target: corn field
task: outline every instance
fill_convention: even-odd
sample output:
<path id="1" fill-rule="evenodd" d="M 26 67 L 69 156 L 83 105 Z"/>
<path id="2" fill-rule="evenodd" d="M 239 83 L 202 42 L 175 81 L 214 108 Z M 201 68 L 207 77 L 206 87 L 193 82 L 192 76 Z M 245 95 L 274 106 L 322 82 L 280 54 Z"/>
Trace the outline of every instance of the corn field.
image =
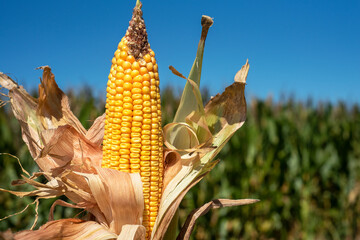
<path id="1" fill-rule="evenodd" d="M 262 201 L 253 205 L 212 210 L 198 220 L 192 236 L 194 239 L 360 239 L 360 110 L 358 105 L 304 102 L 299 102 L 289 99 L 277 103 L 267 100 L 250 99 L 248 103 L 247 119 L 244 126 L 234 135 L 219 155 L 220 162 L 210 174 L 187 194 L 181 205 L 179 226 L 191 211 L 216 198 L 256 198 Z M 17 156 L 27 171 L 34 172 L 37 168 L 21 138 L 20 127 L 10 111 L 9 104 L 0 109 L 0 153 L 8 153 Z M 86 88 L 79 92 L 66 94 L 70 97 L 72 110 L 87 129 L 95 118 L 103 113 L 105 104 L 104 99 L 92 96 L 91 89 Z M 0 188 L 16 190 L 30 190 L 10 185 L 10 180 L 20 178 L 21 169 L 16 159 L 10 155 L 2 154 L 0 158 Z M 0 232 L 10 228 L 14 231 L 30 228 L 34 220 L 34 208 L 32 205 L 22 213 L 0 222 Z M 26 198 L 20 199 L 10 194 L 0 192 L 0 218 L 19 212 L 34 199 Z M 167 88 L 162 91 L 163 124 L 171 122 L 179 102 L 174 90 Z M 54 215 L 55 219 L 74 217 L 83 213 L 79 210 L 61 207 L 56 207 Z M 39 210 L 39 226 L 47 221 L 49 210 L 53 200 L 41 200 L 41 206 Z M 209 94 L 203 90 L 204 102 Z"/>

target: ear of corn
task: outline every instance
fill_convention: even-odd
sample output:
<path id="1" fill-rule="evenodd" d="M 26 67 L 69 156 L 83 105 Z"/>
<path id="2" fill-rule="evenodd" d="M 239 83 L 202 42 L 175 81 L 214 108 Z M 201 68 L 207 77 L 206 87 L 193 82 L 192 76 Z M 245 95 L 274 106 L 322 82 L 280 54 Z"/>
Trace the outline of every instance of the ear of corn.
<path id="1" fill-rule="evenodd" d="M 103 156 L 102 167 L 110 168 L 131 173 L 140 173 L 143 185 L 144 203 L 143 225 L 147 228 L 148 238 L 156 220 L 162 190 L 163 170 L 163 141 L 161 125 L 161 105 L 160 101 L 158 67 L 155 59 L 155 55 L 147 41 L 147 36 L 140 3 L 134 9 L 133 16 L 126 34 L 120 42 L 112 60 L 112 64 L 107 85 L 106 114 L 104 139 L 103 144 Z"/>

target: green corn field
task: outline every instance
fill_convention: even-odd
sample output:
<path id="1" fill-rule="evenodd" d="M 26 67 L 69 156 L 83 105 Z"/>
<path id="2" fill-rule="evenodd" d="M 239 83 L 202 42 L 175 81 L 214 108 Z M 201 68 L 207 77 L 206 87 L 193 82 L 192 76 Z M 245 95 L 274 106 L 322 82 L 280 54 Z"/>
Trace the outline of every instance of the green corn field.
<path id="1" fill-rule="evenodd" d="M 256 198 L 262 201 L 253 205 L 212 210 L 204 216 L 199 218 L 192 235 L 194 239 L 360 239 L 360 108 L 357 104 L 301 102 L 290 98 L 279 102 L 254 99 L 248 100 L 248 110 L 246 123 L 232 138 L 219 155 L 220 162 L 210 174 L 187 194 L 181 205 L 179 227 L 183 224 L 188 214 L 194 209 L 213 199 L 222 198 Z M 10 104 L 0 108 L 0 153 L 7 153 L 17 156 L 26 170 L 32 172 L 38 170 L 21 138 L 20 126 L 10 111 Z M 91 89 L 84 89 L 77 93 L 67 93 L 70 99 L 72 110 L 86 128 L 90 127 L 93 120 L 104 112 L 104 99 L 91 95 Z M 2 154 L 0 158 L 0 188 L 15 190 L 27 190 L 22 187 L 11 186 L 11 181 L 20 178 L 21 169 L 15 157 Z M 29 229 L 34 222 L 35 209 L 32 205 L 24 212 L 0 222 L 0 231 L 5 231 L 10 228 L 14 231 Z M 0 192 L 0 219 L 20 211 L 35 199 L 29 198 L 19 199 L 11 194 Z M 175 90 L 166 87 L 162 92 L 163 125 L 171 121 L 174 116 L 179 100 L 174 96 Z M 58 206 L 55 210 L 54 219 L 66 218 L 83 215 L 82 211 Z M 51 204 L 55 200 L 41 200 L 37 227 L 46 222 Z"/>

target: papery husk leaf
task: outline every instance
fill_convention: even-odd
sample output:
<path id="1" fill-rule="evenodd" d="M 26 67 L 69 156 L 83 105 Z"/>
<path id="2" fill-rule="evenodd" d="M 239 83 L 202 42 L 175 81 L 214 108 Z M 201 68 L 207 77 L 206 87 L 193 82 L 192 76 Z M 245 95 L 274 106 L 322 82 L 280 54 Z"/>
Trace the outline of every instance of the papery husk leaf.
<path id="1" fill-rule="evenodd" d="M 226 88 L 222 94 L 218 94 L 209 101 L 205 107 L 205 114 L 208 126 L 213 135 L 218 135 L 214 138 L 219 137 L 221 131 L 223 131 L 221 134 L 228 130 L 229 127 L 233 126 L 239 128 L 245 122 L 246 118 L 246 104 L 244 92 L 245 88 L 247 74 L 249 69 L 249 65 L 248 60 L 246 63 L 236 75 L 233 84 Z M 237 130 L 232 130 L 233 133 Z"/>
<path id="2" fill-rule="evenodd" d="M 117 239 L 118 240 L 145 240 L 146 234 L 146 229 L 144 226 L 140 225 L 124 225 L 122 228 L 121 232 Z"/>
<path id="3" fill-rule="evenodd" d="M 91 191 L 86 181 L 83 176 L 79 172 L 75 172 L 71 170 L 65 170 L 60 176 L 59 178 L 61 179 L 61 183 L 65 185 L 66 189 L 64 191 L 64 195 L 74 202 L 78 204 L 83 204 L 85 203 L 91 206 L 96 204 L 96 203 L 93 196 L 92 197 Z"/>
<path id="4" fill-rule="evenodd" d="M 91 190 L 92 196 L 94 199 L 99 209 L 95 209 L 95 211 L 91 210 L 90 210 L 97 220 L 99 222 L 104 225 L 105 225 L 109 228 L 110 227 L 110 223 L 113 221 L 112 212 L 109 206 L 110 206 L 110 200 L 108 195 L 107 194 L 106 187 L 105 183 L 103 183 L 98 175 L 92 174 L 82 174 L 80 175 L 84 176 L 88 183 Z"/>
<path id="5" fill-rule="evenodd" d="M 158 239 L 162 239 L 176 211 L 183 197 L 187 193 L 184 191 L 186 188 L 179 189 L 174 193 L 173 193 L 178 185 L 187 175 L 191 174 L 192 167 L 190 166 L 182 167 L 180 170 L 163 191 L 159 210 L 155 225 L 153 229 L 151 239 L 157 240 Z M 166 171 L 165 174 L 166 176 Z"/>
<path id="6" fill-rule="evenodd" d="M 19 121 L 22 128 L 23 135 L 23 139 L 28 146 L 31 154 L 33 158 L 36 158 L 44 144 L 41 138 L 41 134 L 44 130 L 57 128 L 59 126 L 69 125 L 73 127 L 80 133 L 84 134 L 86 131 L 71 111 L 69 107 L 68 100 L 64 93 L 59 89 L 56 83 L 49 67 L 43 67 L 43 78 L 39 87 L 39 99 L 36 99 L 30 96 L 22 87 L 18 85 L 8 77 L 1 76 L 1 84 L 9 89 L 9 95 L 12 105 L 12 109 L 15 116 Z"/>
<path id="7" fill-rule="evenodd" d="M 187 192 L 203 178 L 206 174 L 202 175 L 204 176 L 199 176 L 195 181 L 191 182 L 185 187 L 179 187 L 179 189 L 172 194 L 168 192 L 163 194 L 162 200 L 160 206 L 158 216 L 153 230 L 151 239 L 154 240 L 162 239 L 166 232 L 183 198 Z M 180 171 L 176 177 L 180 178 L 186 174 L 186 169 L 184 172 Z M 179 181 L 175 180 L 172 184 Z M 167 189 L 170 189 L 169 184 Z M 172 197 L 168 199 L 168 197 Z"/>
<path id="8" fill-rule="evenodd" d="M 49 181 L 46 187 L 33 180 L 24 179 L 15 183 L 20 184 L 27 183 L 38 188 L 37 190 L 26 192 L 5 191 L 21 196 L 37 196 L 43 198 L 50 198 L 64 195 L 74 202 L 74 207 L 86 209 L 95 216 L 97 220 L 105 226 L 109 224 L 100 210 L 87 182 L 82 174 L 86 173 L 91 174 L 96 173 L 95 166 L 100 167 L 100 163 L 102 158 L 101 141 L 103 131 L 95 129 L 103 124 L 100 116 L 95 122 L 95 126 L 87 133 L 73 114 L 69 107 L 68 100 L 64 93 L 58 88 L 53 75 L 48 67 L 44 67 L 43 79 L 39 88 L 39 99 L 32 98 L 24 89 L 5 75 L 0 76 L 1 84 L 8 88 L 14 114 L 22 127 L 23 139 L 28 146 L 31 154 L 34 158 L 43 172 L 42 173 Z"/>
<path id="9" fill-rule="evenodd" d="M 107 168 L 96 168 L 98 174 L 80 174 L 85 177 L 91 190 L 92 195 L 96 201 L 97 205 L 101 211 L 106 220 L 105 224 L 107 224 L 111 231 L 119 234 L 123 225 L 129 224 L 140 225 L 142 222 L 142 216 L 144 207 L 143 200 L 142 185 L 140 175 L 137 173 L 131 174 Z M 97 218 L 97 213 L 93 213 Z"/>
<path id="10" fill-rule="evenodd" d="M 189 239 L 193 229 L 195 225 L 196 220 L 200 217 L 204 215 L 211 209 L 215 209 L 225 207 L 230 207 L 235 206 L 246 205 L 254 203 L 260 201 L 256 199 L 241 199 L 237 200 L 225 199 L 217 199 L 209 202 L 205 204 L 201 207 L 194 210 L 189 214 L 177 238 L 177 240 L 187 240 Z"/>
<path id="11" fill-rule="evenodd" d="M 47 223 L 40 227 L 39 230 L 32 231 L 28 230 L 22 231 L 14 235 L 14 240 L 21 240 L 25 239 L 30 240 L 57 239 L 68 240 L 80 239 L 87 240 L 97 240 L 116 239 L 117 235 L 109 231 L 105 228 L 99 224 L 93 221 L 85 221 L 78 219 L 60 219 L 62 220 L 52 221 Z"/>
<path id="12" fill-rule="evenodd" d="M 219 161 L 214 161 L 206 167 L 206 171 L 199 166 L 195 167 L 191 165 L 187 166 L 183 165 L 181 169 L 168 185 L 163 192 L 158 215 L 152 234 L 152 239 L 162 239 L 168 227 L 182 200 L 186 193 L 208 173 Z M 201 170 L 202 174 L 198 174 Z"/>
<path id="13" fill-rule="evenodd" d="M 43 70 L 43 77 L 39 86 L 39 99 L 33 98 L 24 90 L 22 86 L 18 86 L 12 79 L 4 74 L 0 74 L 0 84 L 9 90 L 9 95 L 12 105 L 12 109 L 15 116 L 18 119 L 22 129 L 22 136 L 24 141 L 27 145 L 32 156 L 37 162 L 41 170 L 48 172 L 52 172 L 56 168 L 61 168 L 72 161 L 71 156 L 75 158 L 89 158 L 95 166 L 99 166 L 102 156 L 101 146 L 99 144 L 102 132 L 100 131 L 96 132 L 94 127 L 87 137 L 87 133 L 79 121 L 70 110 L 68 99 L 65 94 L 61 91 L 57 85 L 49 67 L 41 67 Z M 60 159 L 64 156 L 53 152 L 49 151 L 57 142 L 55 138 L 60 139 L 60 137 L 66 138 L 65 143 L 68 157 L 65 159 Z M 63 127 L 67 128 L 66 133 L 62 133 Z M 97 125 L 101 125 L 100 121 L 97 121 Z M 72 146 L 75 150 L 70 150 Z M 96 133 L 100 134 L 97 137 Z"/>
<path id="14" fill-rule="evenodd" d="M 102 157 L 101 149 L 100 146 L 96 146 L 83 135 L 78 132 L 70 124 L 65 126 L 61 126 L 55 129 L 44 130 L 41 134 L 41 138 L 46 145 L 40 150 L 39 154 L 35 159 L 40 168 L 44 171 L 51 172 L 55 177 L 69 167 L 75 171 L 79 171 L 80 167 L 84 171 L 91 171 L 91 169 L 84 168 L 85 160 L 87 157 L 91 162 L 91 167 L 100 166 Z"/>
<path id="15" fill-rule="evenodd" d="M 37 196 L 41 198 L 49 198 L 64 195 L 75 203 L 71 204 L 60 200 L 55 202 L 51 210 L 57 205 L 85 209 L 95 217 L 96 221 L 114 233 L 119 234 L 123 226 L 127 224 L 141 225 L 144 205 L 141 179 L 139 174 L 130 174 L 110 169 L 101 168 L 102 151 L 101 146 L 103 135 L 104 115 L 96 119 L 92 127 L 87 132 L 70 110 L 67 97 L 58 87 L 49 67 L 43 67 L 43 79 L 39 87 L 39 99 L 32 98 L 25 90 L 9 78 L 1 78 L 1 83 L 6 85 L 9 89 L 14 114 L 21 124 L 24 140 L 29 147 L 30 152 L 43 172 L 14 182 L 18 185 L 27 183 L 39 189 L 28 192 L 5 191 L 21 196 Z M 34 181 L 39 174 L 45 176 L 49 182 L 44 184 Z M 50 213 L 50 218 L 54 217 Z"/>
<path id="16" fill-rule="evenodd" d="M 100 140 L 102 131 L 97 131 L 93 127 L 87 136 L 86 130 L 85 130 L 69 108 L 68 100 L 64 93 L 59 89 L 49 67 L 43 67 L 43 78 L 39 87 L 39 99 L 32 98 L 24 89 L 5 75 L 0 76 L 1 84 L 8 88 L 14 114 L 21 126 L 23 139 L 28 146 L 31 154 L 37 163 L 40 169 L 46 173 L 44 176 L 50 181 L 55 177 L 60 177 L 63 184 L 67 186 L 64 194 L 75 203 L 88 202 L 90 207 L 93 203 L 90 194 L 90 190 L 83 176 L 77 175 L 74 171 L 86 173 L 95 173 L 94 166 L 99 166 L 102 158 L 102 152 Z M 101 125 L 101 119 L 95 122 L 97 126 Z"/>
<path id="17" fill-rule="evenodd" d="M 1 72 L 0 73 L 0 85 L 9 90 L 13 88 L 19 87 L 17 86 L 19 85 L 8 76 L 5 74 Z"/>
<path id="18" fill-rule="evenodd" d="M 165 151 L 164 156 L 164 165 L 165 171 L 163 179 L 163 189 L 165 189 L 170 182 L 178 173 L 181 169 L 182 168 L 181 157 L 179 153 L 175 151 Z"/>
<path id="19" fill-rule="evenodd" d="M 140 225 L 142 221 L 144 206 L 143 194 L 142 191 L 135 191 L 136 188 L 142 190 L 142 184 L 140 176 L 138 173 L 134 174 L 130 174 L 115 170 L 111 169 L 103 168 L 98 168 L 98 173 L 102 181 L 107 184 L 107 193 L 109 196 L 110 203 L 110 207 L 112 211 L 113 221 L 114 225 L 112 226 L 110 223 L 110 229 L 114 229 L 115 233 L 119 234 L 123 225 L 128 224 L 133 224 Z"/>
<path id="20" fill-rule="evenodd" d="M 85 129 L 77 118 L 72 112 L 70 108 L 67 96 L 65 95 L 55 82 L 55 78 L 49 66 L 43 66 L 38 68 L 43 70 L 43 77 L 41 80 L 41 84 L 39 84 L 39 94 L 37 112 L 41 117 L 42 123 L 46 129 L 53 128 L 58 126 L 69 125 L 75 128 L 79 133 L 86 134 L 86 130 Z"/>
<path id="21" fill-rule="evenodd" d="M 100 147 L 103 141 L 104 132 L 105 122 L 105 118 L 106 114 L 104 112 L 104 114 L 95 119 L 94 123 L 93 124 L 89 129 L 86 134 L 86 138 L 92 142 L 95 145 Z"/>
<path id="22" fill-rule="evenodd" d="M 234 78 L 234 81 L 237 82 L 242 83 L 246 83 L 247 76 L 249 71 L 250 66 L 248 62 L 248 60 L 247 58 L 246 64 L 242 66 L 242 67 L 236 74 Z"/>

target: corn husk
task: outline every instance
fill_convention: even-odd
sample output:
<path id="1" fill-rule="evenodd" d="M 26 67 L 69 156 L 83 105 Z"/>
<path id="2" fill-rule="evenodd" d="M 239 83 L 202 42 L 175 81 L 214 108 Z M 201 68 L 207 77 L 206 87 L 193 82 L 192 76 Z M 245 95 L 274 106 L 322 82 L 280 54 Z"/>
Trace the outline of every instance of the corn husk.
<path id="1" fill-rule="evenodd" d="M 78 219 L 62 219 L 55 221 L 51 221 L 45 224 L 39 228 L 39 230 L 32 231 L 28 230 L 20 232 L 14 235 L 14 240 L 29 239 L 35 240 L 52 239 L 56 239 L 71 240 L 76 239 L 97 240 L 116 239 L 117 235 L 107 230 L 107 229 L 96 222 L 92 221 L 85 221 Z"/>
<path id="2" fill-rule="evenodd" d="M 70 110 L 67 97 L 58 87 L 49 66 L 40 67 L 43 71 L 43 77 L 39 86 L 39 99 L 34 99 L 21 87 L 4 74 L 0 73 L 0 84 L 8 89 L 12 109 L 21 126 L 23 140 L 27 144 L 31 154 L 41 171 L 30 176 L 26 171 L 20 180 L 13 181 L 13 185 L 30 184 L 36 189 L 29 192 L 19 192 L 2 189 L 1 190 L 14 194 L 20 197 L 29 196 L 34 196 L 38 199 L 45 198 L 53 198 L 64 195 L 75 204 L 70 207 L 81 208 L 86 210 L 95 217 L 96 223 L 105 228 L 109 232 L 116 236 L 120 233 L 124 225 L 142 225 L 143 203 L 142 184 L 139 174 L 129 174 L 110 169 L 104 169 L 100 167 L 102 156 L 101 144 L 103 136 L 103 116 L 99 117 L 87 132 L 78 120 Z M 49 181 L 45 184 L 35 181 L 41 174 Z M 81 227 L 92 229 L 95 226 L 86 224 Z M 65 220 L 53 224 L 67 224 Z M 70 224 L 68 228 L 75 227 L 79 224 Z M 48 230 L 38 229 L 44 232 L 49 234 Z M 100 236 L 105 231 L 99 231 Z"/>
<path id="3" fill-rule="evenodd" d="M 64 195 L 73 203 L 56 200 L 50 210 L 50 221 L 38 230 L 20 232 L 14 236 L 30 239 L 48 238 L 81 239 L 145 239 L 145 230 L 142 226 L 143 200 L 141 177 L 138 173 L 131 174 L 101 167 L 102 154 L 101 145 L 104 133 L 104 115 L 98 117 L 91 128 L 86 131 L 70 109 L 68 99 L 56 84 L 54 76 L 49 66 L 39 67 L 44 72 L 39 87 L 39 98 L 33 98 L 20 86 L 4 74 L 0 73 L 0 85 L 8 89 L 12 109 L 21 126 L 23 140 L 28 146 L 31 155 L 40 168 L 40 172 L 30 175 L 24 170 L 22 178 L 13 182 L 14 185 L 28 184 L 34 187 L 34 191 L 22 192 L 0 189 L 20 197 L 36 196 L 35 204 L 42 198 L 54 198 Z M 203 28 L 196 57 L 188 79 L 173 67 L 169 67 L 172 72 L 187 81 L 174 122 L 164 127 L 165 150 L 164 155 L 165 168 L 163 182 L 164 189 L 162 195 L 158 216 L 150 239 L 163 239 L 183 198 L 188 191 L 216 166 L 219 161 L 216 156 L 235 132 L 242 126 L 246 118 L 246 103 L 244 94 L 249 65 L 248 61 L 235 76 L 233 84 L 226 88 L 224 92 L 215 96 L 204 107 L 199 87 L 206 35 L 212 23 L 212 18 L 203 15 L 202 22 Z M 221 199 L 204 205 L 191 214 L 181 233 L 181 238 L 188 239 L 197 218 L 207 212 L 211 208 L 249 204 L 257 200 L 233 200 Z M 52 213 L 56 205 L 85 209 L 95 220 L 87 221 L 76 219 L 53 220 Z M 35 180 L 41 175 L 47 179 L 47 183 L 40 183 Z M 67 231 L 56 232 L 59 227 Z"/>
<path id="4" fill-rule="evenodd" d="M 217 199 L 209 202 L 205 204 L 201 207 L 192 211 L 189 215 L 177 238 L 178 240 L 183 239 L 189 239 L 192 231 L 194 227 L 196 219 L 201 216 L 202 216 L 208 212 L 209 210 L 218 208 L 227 207 L 237 206 L 251 204 L 256 202 L 259 200 L 251 199 L 230 200 L 228 199 Z"/>

